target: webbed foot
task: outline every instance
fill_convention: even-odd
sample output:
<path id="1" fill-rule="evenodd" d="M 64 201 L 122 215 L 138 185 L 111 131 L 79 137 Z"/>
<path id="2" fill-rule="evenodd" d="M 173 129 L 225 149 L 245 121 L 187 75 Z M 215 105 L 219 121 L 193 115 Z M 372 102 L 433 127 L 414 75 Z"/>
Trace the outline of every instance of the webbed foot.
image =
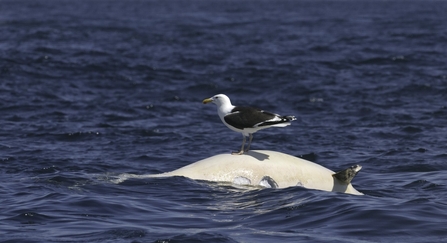
<path id="1" fill-rule="evenodd" d="M 230 153 L 233 155 L 240 155 L 244 154 L 244 152 L 246 151 L 242 150 L 238 152 L 234 152 Z"/>

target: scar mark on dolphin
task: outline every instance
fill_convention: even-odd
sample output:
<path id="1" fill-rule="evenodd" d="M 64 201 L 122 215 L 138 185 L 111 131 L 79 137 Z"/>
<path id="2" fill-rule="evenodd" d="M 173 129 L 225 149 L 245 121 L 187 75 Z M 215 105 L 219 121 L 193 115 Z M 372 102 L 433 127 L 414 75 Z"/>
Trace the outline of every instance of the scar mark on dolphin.
<path id="1" fill-rule="evenodd" d="M 245 177 L 239 176 L 237 178 L 236 176 L 233 180 L 233 183 L 237 185 L 251 185 L 251 180 Z"/>
<path id="2" fill-rule="evenodd" d="M 269 176 L 264 176 L 260 182 L 259 185 L 260 185 L 267 188 L 278 188 L 278 184 Z"/>

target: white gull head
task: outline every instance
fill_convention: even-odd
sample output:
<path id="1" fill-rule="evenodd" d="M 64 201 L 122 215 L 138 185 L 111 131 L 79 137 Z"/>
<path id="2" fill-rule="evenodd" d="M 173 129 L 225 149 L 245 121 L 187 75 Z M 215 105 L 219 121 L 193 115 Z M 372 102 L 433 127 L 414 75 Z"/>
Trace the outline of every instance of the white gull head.
<path id="1" fill-rule="evenodd" d="M 229 97 L 224 94 L 217 94 L 210 98 L 203 100 L 203 104 L 212 103 L 216 104 L 219 117 L 223 120 L 224 116 L 230 113 L 236 107 L 232 105 L 230 100 Z"/>

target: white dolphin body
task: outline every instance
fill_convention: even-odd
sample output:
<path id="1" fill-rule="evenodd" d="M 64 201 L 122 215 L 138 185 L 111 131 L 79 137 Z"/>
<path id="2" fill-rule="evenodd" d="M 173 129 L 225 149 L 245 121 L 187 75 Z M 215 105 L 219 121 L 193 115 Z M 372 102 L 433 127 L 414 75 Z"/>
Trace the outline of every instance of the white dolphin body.
<path id="1" fill-rule="evenodd" d="M 121 182 L 129 178 L 147 178 L 162 177 L 181 176 L 190 178 L 196 180 L 201 180 L 217 182 L 230 182 L 240 185 L 246 185 L 270 187 L 283 188 L 297 186 L 326 191 L 341 192 L 359 195 L 364 195 L 355 189 L 350 183 L 344 183 L 333 177 L 335 172 L 315 163 L 286 154 L 278 152 L 265 150 L 251 150 L 241 155 L 223 154 L 216 155 L 196 162 L 173 171 L 159 174 L 145 175 L 124 174 L 115 182 Z"/>

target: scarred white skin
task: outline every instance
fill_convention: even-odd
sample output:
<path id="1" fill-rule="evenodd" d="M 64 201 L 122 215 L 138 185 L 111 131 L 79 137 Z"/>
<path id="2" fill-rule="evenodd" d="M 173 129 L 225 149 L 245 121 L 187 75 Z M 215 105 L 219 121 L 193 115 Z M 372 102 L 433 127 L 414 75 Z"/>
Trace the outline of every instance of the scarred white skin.
<path id="1" fill-rule="evenodd" d="M 355 189 L 350 183 L 346 184 L 339 181 L 333 177 L 334 171 L 328 169 L 315 163 L 286 154 L 278 152 L 265 150 L 255 150 L 246 152 L 242 155 L 221 154 L 204 159 L 170 172 L 152 175 L 144 175 L 124 174 L 115 182 L 121 182 L 129 178 L 149 178 L 160 177 L 181 176 L 190 178 L 196 180 L 201 180 L 217 182 L 229 182 L 240 185 L 264 186 L 268 186 L 268 182 L 264 178 L 269 178 L 273 180 L 277 188 L 283 188 L 297 186 L 326 191 L 341 192 L 359 195 L 364 195 Z"/>

